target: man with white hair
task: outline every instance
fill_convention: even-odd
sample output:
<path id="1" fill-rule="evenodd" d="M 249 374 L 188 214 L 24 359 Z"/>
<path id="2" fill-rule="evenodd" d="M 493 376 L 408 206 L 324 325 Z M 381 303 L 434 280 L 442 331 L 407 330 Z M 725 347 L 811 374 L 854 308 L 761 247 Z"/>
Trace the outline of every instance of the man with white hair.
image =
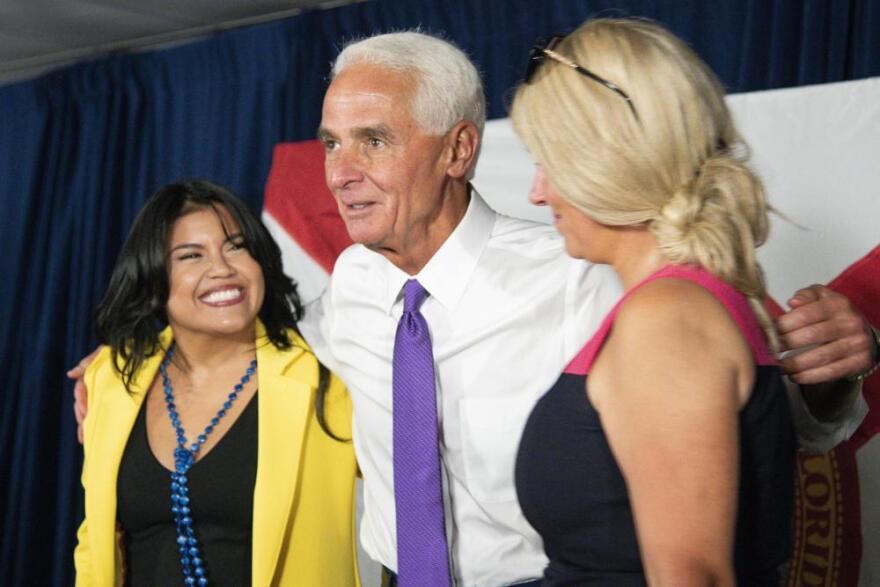
<path id="1" fill-rule="evenodd" d="M 326 179 L 355 245 L 339 257 L 328 290 L 318 307 L 309 307 L 303 330 L 321 359 L 349 385 L 356 411 L 354 441 L 364 480 L 365 508 L 361 532 L 362 547 L 377 561 L 400 574 L 402 585 L 449 585 L 444 570 L 460 585 L 507 585 L 539 577 L 545 563 L 541 542 L 519 511 L 513 484 L 513 464 L 521 429 L 534 402 L 550 385 L 621 292 L 607 268 L 576 263 L 567 257 L 553 227 L 504 217 L 494 213 L 468 184 L 476 162 L 485 115 L 483 91 L 476 69 L 460 51 L 444 41 L 414 32 L 378 36 L 347 47 L 336 61 L 333 80 L 325 96 L 319 138 L 324 146 Z M 411 537 L 399 503 L 420 489 L 394 487 L 397 482 L 420 473 L 401 470 L 394 454 L 404 449 L 393 436 L 411 425 L 396 408 L 395 334 L 406 303 L 400 292 L 412 277 L 430 294 L 419 307 L 431 333 L 436 388 L 427 392 L 436 398 L 433 449 L 440 462 L 431 465 L 440 517 L 446 540 L 417 542 L 432 522 L 420 519 Z M 422 560 L 418 554 L 438 554 L 447 564 Z M 416 550 L 407 566 L 405 548 Z"/>
<path id="2" fill-rule="evenodd" d="M 516 500 L 513 465 L 521 431 L 533 405 L 592 334 L 621 291 L 610 269 L 569 258 L 554 227 L 496 214 L 469 184 L 478 158 L 485 115 L 485 100 L 479 75 L 470 60 L 450 43 L 415 31 L 377 36 L 348 45 L 337 58 L 324 103 L 319 137 L 324 146 L 326 179 L 354 244 L 339 257 L 326 294 L 308 308 L 301 329 L 321 360 L 341 377 L 350 389 L 355 411 L 354 443 L 364 480 L 365 506 L 360 537 L 364 550 L 388 570 L 387 584 L 407 587 L 537 585 L 546 563 L 540 538 L 523 517 Z M 784 363 L 799 384 L 831 381 L 868 370 L 875 359 L 868 334 L 846 298 L 818 286 L 799 291 L 791 303 L 797 307 L 779 320 L 780 329 L 789 347 L 820 346 Z M 808 402 L 836 415 L 830 424 L 811 419 L 798 392 L 793 399 L 801 436 L 820 440 L 813 448 L 827 448 L 852 434 L 867 410 L 861 395 L 829 391 L 822 386 L 804 392 Z"/>
<path id="3" fill-rule="evenodd" d="M 324 102 L 319 138 L 324 146 L 326 179 L 354 244 L 337 261 L 328 291 L 308 314 L 302 328 L 319 357 L 349 385 L 355 408 L 354 442 L 365 484 L 365 508 L 360 535 L 364 549 L 408 586 L 458 585 L 493 586 L 536 583 L 546 565 L 541 542 L 518 508 L 513 481 L 514 457 L 529 410 L 590 336 L 621 292 L 608 268 L 569 259 L 554 227 L 502 216 L 491 210 L 468 182 L 476 165 L 485 116 L 484 94 L 476 69 L 464 54 L 447 42 L 417 32 L 380 35 L 349 45 L 339 54 Z M 804 290 L 779 327 L 794 346 L 825 342 L 825 361 L 807 353 L 787 367 L 806 383 L 823 368 L 825 381 L 870 368 L 870 340 L 858 319 L 849 331 L 839 323 L 856 315 L 841 296 L 817 288 Z M 835 399 L 847 408 L 837 427 L 821 428 L 820 436 L 835 443 L 857 426 L 864 414 L 864 403 L 847 396 Z M 411 366 L 407 337 L 422 330 L 429 355 L 418 368 Z M 831 353 L 841 345 L 827 341 L 847 338 L 855 351 Z M 811 429 L 799 398 L 801 430 Z M 424 407 L 410 396 L 422 394 L 430 399 Z"/>

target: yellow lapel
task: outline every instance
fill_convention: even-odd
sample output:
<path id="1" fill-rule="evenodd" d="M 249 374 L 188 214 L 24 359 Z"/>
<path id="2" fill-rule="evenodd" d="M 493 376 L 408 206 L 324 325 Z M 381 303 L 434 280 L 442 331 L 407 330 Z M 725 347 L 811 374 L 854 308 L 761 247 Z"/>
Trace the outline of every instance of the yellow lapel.
<path id="1" fill-rule="evenodd" d="M 266 339 L 264 325 L 257 323 L 258 395 L 259 420 L 257 476 L 254 494 L 252 562 L 252 574 L 254 587 L 271 585 L 289 523 L 300 473 L 301 457 L 308 420 L 314 408 L 314 393 L 317 386 L 317 363 L 305 351 L 307 343 L 294 335 L 295 348 L 281 352 Z M 86 505 L 91 553 L 98 585 L 114 585 L 116 533 L 116 500 L 119 466 L 129 435 L 164 354 L 158 353 L 146 360 L 136 379 L 133 394 L 127 392 L 115 372 L 104 370 L 95 381 L 95 405 L 91 406 L 89 417 L 94 419 L 90 436 L 96 436 L 100 444 L 91 448 L 86 481 Z M 166 329 L 159 338 L 164 349 L 171 341 L 170 329 Z"/>
<path id="2" fill-rule="evenodd" d="M 85 506 L 89 529 L 90 548 L 98 585 L 113 585 L 119 562 L 116 558 L 117 481 L 122 456 L 139 411 L 164 355 L 159 352 L 145 360 L 134 382 L 132 394 L 126 390 L 117 373 L 111 368 L 101 369 L 94 381 L 94 388 L 89 392 L 95 399 L 88 416 L 95 418 L 89 436 L 95 438 L 95 442 L 89 443 L 90 452 L 87 472 Z M 160 336 L 162 347 L 166 349 L 171 340 L 170 329 L 166 329 Z"/>
<path id="3" fill-rule="evenodd" d="M 301 455 L 309 417 L 313 409 L 314 392 L 317 385 L 317 364 L 305 350 L 305 342 L 291 333 L 295 347 L 286 351 L 279 351 L 266 339 L 264 325 L 257 323 L 257 352 L 259 385 L 258 398 L 259 417 L 257 477 L 254 494 L 252 564 L 253 586 L 260 587 L 271 585 L 288 526 L 301 468 Z"/>

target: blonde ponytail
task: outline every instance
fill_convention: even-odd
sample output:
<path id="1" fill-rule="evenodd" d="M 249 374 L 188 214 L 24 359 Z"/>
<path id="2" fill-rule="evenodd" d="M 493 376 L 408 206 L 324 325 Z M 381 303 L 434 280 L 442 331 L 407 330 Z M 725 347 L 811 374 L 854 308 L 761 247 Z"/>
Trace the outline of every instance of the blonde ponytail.
<path id="1" fill-rule="evenodd" d="M 711 157 L 702 164 L 696 176 L 676 190 L 649 226 L 657 241 L 659 249 L 670 262 L 677 264 L 697 264 L 732 285 L 747 297 L 772 346 L 778 349 L 778 336 L 764 304 L 766 289 L 763 273 L 756 257 L 755 249 L 766 241 L 769 229 L 768 216 L 769 208 L 760 179 L 742 161 L 726 152 Z"/>

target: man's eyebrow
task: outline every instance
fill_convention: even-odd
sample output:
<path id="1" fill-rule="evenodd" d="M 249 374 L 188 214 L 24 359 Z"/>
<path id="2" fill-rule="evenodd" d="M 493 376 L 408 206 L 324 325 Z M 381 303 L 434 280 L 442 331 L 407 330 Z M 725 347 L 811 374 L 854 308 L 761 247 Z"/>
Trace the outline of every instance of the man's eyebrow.
<path id="1" fill-rule="evenodd" d="M 360 127 L 353 130 L 353 135 L 359 138 L 378 138 L 389 141 L 394 140 L 394 134 L 391 128 L 383 123 L 379 125 L 375 126 Z"/>
<path id="2" fill-rule="evenodd" d="M 388 141 L 392 141 L 395 137 L 394 133 L 390 127 L 384 124 L 373 126 L 357 127 L 351 130 L 350 134 L 354 137 L 359 139 L 368 138 L 379 138 Z M 324 127 L 320 127 L 317 132 L 317 139 L 323 141 L 337 139 L 336 135 Z"/>

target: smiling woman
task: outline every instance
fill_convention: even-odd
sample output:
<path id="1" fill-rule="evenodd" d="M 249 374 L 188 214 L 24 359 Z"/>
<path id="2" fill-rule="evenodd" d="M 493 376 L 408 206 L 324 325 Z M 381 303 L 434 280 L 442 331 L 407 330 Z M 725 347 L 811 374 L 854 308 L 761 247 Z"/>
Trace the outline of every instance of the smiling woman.
<path id="1" fill-rule="evenodd" d="M 166 307 L 168 317 L 178 341 L 184 336 L 234 336 L 240 332 L 247 339 L 251 338 L 255 318 L 263 303 L 264 281 L 260 265 L 250 254 L 238 224 L 226 208 L 212 206 L 205 208 L 188 207 L 174 224 L 168 246 L 169 295 Z"/>
<path id="2" fill-rule="evenodd" d="M 174 284 L 181 288 L 189 273 L 180 271 L 182 267 L 193 266 L 193 257 L 208 257 L 207 246 L 219 245 L 225 259 L 237 258 L 256 263 L 260 271 L 259 288 L 266 298 L 257 301 L 255 317 L 261 320 L 272 343 L 280 347 L 289 347 L 291 343 L 286 329 L 297 331 L 296 324 L 301 317 L 302 307 L 293 282 L 284 274 L 278 247 L 264 227 L 238 198 L 221 187 L 206 181 L 194 181 L 162 187 L 146 203 L 134 222 L 113 272 L 105 295 L 98 308 L 96 323 L 99 340 L 111 348 L 114 362 L 128 385 L 146 357 L 157 351 L 157 327 L 168 325 L 176 298 L 171 290 Z M 175 271 L 180 273 L 180 284 L 173 277 Z M 215 243 L 207 242 L 213 232 Z M 222 279 L 205 281 L 222 283 Z M 229 255 L 235 249 L 239 254 Z"/>
<path id="3" fill-rule="evenodd" d="M 78 585 L 229 585 L 356 584 L 353 532 L 354 453 L 349 441 L 351 408 L 346 389 L 316 359 L 296 328 L 302 311 L 294 283 L 282 272 L 280 251 L 263 226 L 233 194 L 209 182 L 197 181 L 166 186 L 149 198 L 133 225 L 97 314 L 98 337 L 106 345 L 84 377 L 90 394 L 89 413 L 85 421 L 83 483 L 86 490 L 85 513 L 75 554 Z"/>

